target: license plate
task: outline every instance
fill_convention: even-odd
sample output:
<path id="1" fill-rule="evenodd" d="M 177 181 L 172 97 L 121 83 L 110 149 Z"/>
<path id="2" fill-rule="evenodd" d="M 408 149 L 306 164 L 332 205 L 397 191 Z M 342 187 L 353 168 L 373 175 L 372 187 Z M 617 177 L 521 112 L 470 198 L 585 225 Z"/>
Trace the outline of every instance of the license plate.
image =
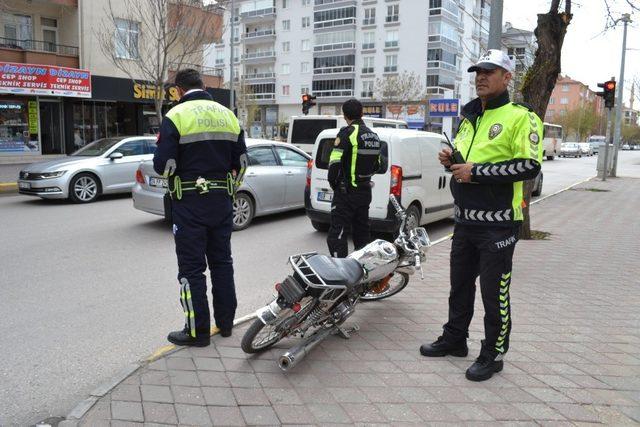
<path id="1" fill-rule="evenodd" d="M 332 202 L 333 197 L 333 193 L 325 192 L 319 192 L 317 198 L 318 201 L 328 202 Z"/>
<path id="2" fill-rule="evenodd" d="M 19 182 L 18 184 L 20 189 L 29 189 L 31 188 L 31 184 L 27 182 Z"/>
<path id="3" fill-rule="evenodd" d="M 151 177 L 149 179 L 149 185 L 153 187 L 163 188 L 167 188 L 167 181 L 166 179 Z"/>

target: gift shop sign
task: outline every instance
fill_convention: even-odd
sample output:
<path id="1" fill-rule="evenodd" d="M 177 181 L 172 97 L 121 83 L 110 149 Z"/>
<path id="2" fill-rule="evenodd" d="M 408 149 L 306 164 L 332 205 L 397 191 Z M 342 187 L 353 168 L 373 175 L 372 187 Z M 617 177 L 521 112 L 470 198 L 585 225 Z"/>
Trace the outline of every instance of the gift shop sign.
<path id="1" fill-rule="evenodd" d="M 45 95 L 73 97 L 91 98 L 91 76 L 88 70 L 45 65 L 0 62 L 0 93 L 7 93 L 19 95 Z"/>

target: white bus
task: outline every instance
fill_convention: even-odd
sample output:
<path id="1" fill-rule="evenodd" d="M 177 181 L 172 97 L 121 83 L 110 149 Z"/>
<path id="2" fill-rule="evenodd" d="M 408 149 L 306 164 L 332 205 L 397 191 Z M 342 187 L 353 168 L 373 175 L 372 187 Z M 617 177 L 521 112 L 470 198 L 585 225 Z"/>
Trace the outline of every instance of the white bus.
<path id="1" fill-rule="evenodd" d="M 564 140 L 563 130 L 562 126 L 545 122 L 544 124 L 543 141 L 543 156 L 548 160 L 553 160 L 556 155 L 559 156 L 561 147 Z"/>

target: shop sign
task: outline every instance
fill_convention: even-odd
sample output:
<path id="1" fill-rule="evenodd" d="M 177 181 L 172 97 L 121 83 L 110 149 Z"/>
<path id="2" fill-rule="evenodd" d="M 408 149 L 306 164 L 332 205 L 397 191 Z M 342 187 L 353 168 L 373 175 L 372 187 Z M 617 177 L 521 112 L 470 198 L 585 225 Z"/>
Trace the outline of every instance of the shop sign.
<path id="1" fill-rule="evenodd" d="M 0 61 L 0 93 L 7 93 L 21 95 L 47 95 L 71 97 L 91 98 L 91 76 L 88 70 L 54 66 L 4 62 Z"/>
<path id="2" fill-rule="evenodd" d="M 157 89 L 155 85 L 146 84 L 134 83 L 133 88 L 133 95 L 134 99 L 155 100 L 157 96 L 156 97 Z M 163 100 L 167 99 L 171 102 L 175 102 L 180 100 L 180 96 L 177 87 L 173 86 L 164 90 L 163 96 Z"/>
<path id="3" fill-rule="evenodd" d="M 382 118 L 383 113 L 382 110 L 382 106 L 378 105 L 368 105 L 370 106 L 365 105 L 364 107 L 363 105 L 363 115 L 369 117 Z"/>
<path id="4" fill-rule="evenodd" d="M 429 117 L 457 117 L 459 110 L 459 99 L 429 99 Z"/>
<path id="5" fill-rule="evenodd" d="M 38 109 L 36 101 L 28 101 L 28 122 L 29 134 L 38 134 Z"/>

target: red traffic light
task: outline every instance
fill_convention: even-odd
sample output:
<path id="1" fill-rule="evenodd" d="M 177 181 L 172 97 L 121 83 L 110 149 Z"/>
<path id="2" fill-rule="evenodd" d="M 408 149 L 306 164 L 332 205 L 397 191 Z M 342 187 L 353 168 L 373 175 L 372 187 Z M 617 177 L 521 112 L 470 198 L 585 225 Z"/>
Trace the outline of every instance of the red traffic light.
<path id="1" fill-rule="evenodd" d="M 616 86 L 616 82 L 614 81 L 606 81 L 604 85 L 604 89 L 608 91 L 612 91 L 615 90 Z"/>
<path id="2" fill-rule="evenodd" d="M 308 94 L 304 94 L 303 96 L 302 94 L 302 98 L 303 102 L 308 102 L 310 97 L 309 96 Z"/>

